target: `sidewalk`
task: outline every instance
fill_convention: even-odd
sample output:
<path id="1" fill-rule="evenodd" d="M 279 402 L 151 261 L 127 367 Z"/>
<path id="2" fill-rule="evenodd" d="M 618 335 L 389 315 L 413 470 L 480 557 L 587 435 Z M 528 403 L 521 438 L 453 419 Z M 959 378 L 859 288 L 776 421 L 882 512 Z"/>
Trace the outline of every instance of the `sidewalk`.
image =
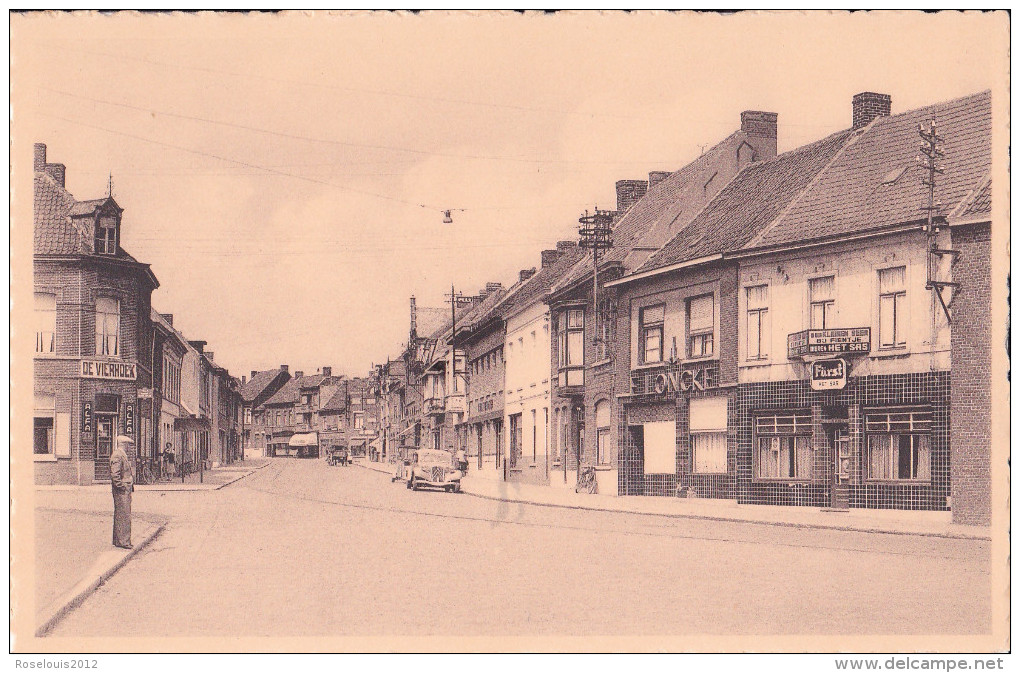
<path id="1" fill-rule="evenodd" d="M 44 509 L 35 511 L 35 575 L 36 637 L 42 636 L 157 536 L 163 528 L 164 523 L 135 516 L 133 520 L 132 541 L 135 547 L 130 550 L 116 548 L 111 544 L 112 526 L 112 513 L 101 513 Z M 77 569 L 82 572 L 69 572 L 68 569 Z"/>
<path id="2" fill-rule="evenodd" d="M 257 458 L 238 462 L 186 475 L 183 480 L 179 477 L 174 478 L 169 481 L 152 484 L 135 484 L 135 491 L 185 491 L 218 490 L 241 479 L 270 464 L 271 459 Z M 107 483 L 86 486 L 66 485 L 37 485 L 36 490 L 66 491 L 71 490 L 97 490 L 108 491 L 111 487 Z"/>
<path id="3" fill-rule="evenodd" d="M 991 533 L 988 527 L 952 524 L 949 512 L 908 512 L 897 510 L 873 510 L 825 511 L 819 508 L 737 504 L 736 500 L 683 499 L 663 497 L 617 496 L 578 494 L 571 489 L 562 489 L 539 485 L 509 483 L 476 477 L 469 474 L 462 481 L 463 491 L 475 496 L 511 502 L 556 507 L 637 514 L 752 523 L 792 527 L 844 530 L 848 531 L 990 540 Z"/>

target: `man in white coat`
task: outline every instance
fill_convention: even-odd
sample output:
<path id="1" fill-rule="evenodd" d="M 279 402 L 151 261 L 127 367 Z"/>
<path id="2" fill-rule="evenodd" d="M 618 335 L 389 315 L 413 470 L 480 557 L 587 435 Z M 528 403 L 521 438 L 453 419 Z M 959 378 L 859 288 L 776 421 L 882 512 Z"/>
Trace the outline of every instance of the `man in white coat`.
<path id="1" fill-rule="evenodd" d="M 134 442 L 130 437 L 122 435 L 116 438 L 116 445 L 110 456 L 110 468 L 112 492 L 114 508 L 113 535 L 113 545 L 125 549 L 131 549 L 131 501 L 134 484 Z"/>

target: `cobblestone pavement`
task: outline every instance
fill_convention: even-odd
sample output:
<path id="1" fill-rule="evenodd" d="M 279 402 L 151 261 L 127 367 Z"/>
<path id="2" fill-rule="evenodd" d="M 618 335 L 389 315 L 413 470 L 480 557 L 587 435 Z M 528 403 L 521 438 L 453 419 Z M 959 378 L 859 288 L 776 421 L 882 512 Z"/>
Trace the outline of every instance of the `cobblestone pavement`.
<path id="1" fill-rule="evenodd" d="M 275 459 L 269 466 L 219 491 L 135 493 L 134 512 L 170 520 L 162 535 L 58 626 L 52 636 L 125 636 L 508 635 L 825 634 L 977 634 L 990 632 L 990 542 L 778 527 L 747 523 L 694 520 L 530 506 L 437 492 L 411 492 L 376 471 L 328 466 L 321 460 Z M 91 492 L 40 491 L 38 506 L 102 511 L 107 501 Z"/>

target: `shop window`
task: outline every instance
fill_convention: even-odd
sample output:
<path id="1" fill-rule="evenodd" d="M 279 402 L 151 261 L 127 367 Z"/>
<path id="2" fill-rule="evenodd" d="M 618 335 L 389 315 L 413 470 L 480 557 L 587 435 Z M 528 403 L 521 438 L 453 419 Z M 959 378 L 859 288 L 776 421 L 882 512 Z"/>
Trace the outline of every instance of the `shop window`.
<path id="1" fill-rule="evenodd" d="M 595 410 L 596 428 L 596 463 L 602 465 L 613 463 L 610 451 L 611 433 L 611 421 L 610 405 L 608 401 L 601 401 L 596 404 Z"/>
<path id="2" fill-rule="evenodd" d="M 663 332 L 665 305 L 661 304 L 640 309 L 640 325 L 639 340 L 641 357 L 639 361 L 643 364 L 657 363 L 662 361 Z"/>
<path id="3" fill-rule="evenodd" d="M 890 412 L 869 412 L 865 414 L 865 430 L 867 434 L 868 466 L 868 477 L 875 480 L 916 481 L 929 481 L 931 477 L 931 412 L 926 410 L 898 410 Z"/>
<path id="4" fill-rule="evenodd" d="M 714 296 L 710 294 L 687 300 L 688 358 L 701 358 L 713 356 L 714 351 L 714 327 L 715 323 L 714 306 Z"/>
<path id="5" fill-rule="evenodd" d="M 884 348 L 903 347 L 906 343 L 906 305 L 905 266 L 879 270 L 879 323 L 880 347 Z"/>
<path id="6" fill-rule="evenodd" d="M 676 426 L 674 421 L 643 423 L 644 474 L 676 474 Z"/>
<path id="7" fill-rule="evenodd" d="M 357 411 L 354 415 L 354 428 L 358 430 L 364 429 L 364 414 Z"/>
<path id="8" fill-rule="evenodd" d="M 727 418 L 728 400 L 724 397 L 709 398 L 692 399 L 690 403 L 690 419 L 689 423 L 694 459 L 694 472 L 705 474 L 727 473 Z"/>
<path id="9" fill-rule="evenodd" d="M 55 451 L 55 438 L 54 434 L 55 424 L 55 395 L 37 394 L 35 398 L 34 411 L 34 455 L 53 455 Z"/>
<path id="10" fill-rule="evenodd" d="M 835 304 L 835 276 L 828 276 L 809 280 L 810 322 L 810 329 L 827 329 L 833 327 Z"/>
<path id="11" fill-rule="evenodd" d="M 759 285 L 746 288 L 746 352 L 748 360 L 763 360 L 768 358 L 769 348 L 770 329 L 768 305 L 768 285 Z"/>
<path id="12" fill-rule="evenodd" d="M 104 215 L 99 218 L 96 226 L 95 245 L 96 254 L 115 255 L 117 251 L 117 217 L 113 215 Z"/>
<path id="13" fill-rule="evenodd" d="M 116 299 L 107 297 L 97 297 L 96 302 L 96 354 L 106 356 L 119 356 L 120 301 Z"/>
<path id="14" fill-rule="evenodd" d="M 774 415 L 760 416 L 755 419 L 756 448 L 755 459 L 756 477 L 766 479 L 787 479 L 806 480 L 811 478 L 813 473 L 814 453 L 811 438 L 811 415 L 795 413 Z"/>
<path id="15" fill-rule="evenodd" d="M 55 354 L 56 302 L 56 295 L 51 293 L 44 293 L 36 292 L 34 296 L 34 313 L 36 327 L 35 336 L 35 352 L 41 354 Z"/>

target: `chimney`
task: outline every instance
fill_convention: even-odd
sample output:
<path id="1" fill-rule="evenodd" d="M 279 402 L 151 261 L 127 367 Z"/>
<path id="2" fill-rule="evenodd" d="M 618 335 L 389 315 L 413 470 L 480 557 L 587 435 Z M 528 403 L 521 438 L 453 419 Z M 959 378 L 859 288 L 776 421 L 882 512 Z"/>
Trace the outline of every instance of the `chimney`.
<path id="1" fill-rule="evenodd" d="M 529 279 L 537 273 L 535 267 L 530 269 L 524 269 L 520 270 L 519 275 L 519 281 L 523 282 Z"/>
<path id="2" fill-rule="evenodd" d="M 561 253 L 565 253 L 570 250 L 577 246 L 577 241 L 565 240 L 557 242 L 556 249 Z"/>
<path id="3" fill-rule="evenodd" d="M 286 364 L 282 364 L 278 367 L 284 372 L 289 373 L 289 365 Z"/>
<path id="4" fill-rule="evenodd" d="M 188 343 L 200 353 L 204 353 L 204 348 L 207 343 L 206 341 L 196 340 L 189 340 Z"/>
<path id="5" fill-rule="evenodd" d="M 621 213 L 625 212 L 631 205 L 646 194 L 648 187 L 648 182 L 643 180 L 620 180 L 616 182 L 617 204 L 617 211 Z"/>
<path id="6" fill-rule="evenodd" d="M 541 267 L 545 268 L 555 263 L 561 255 L 559 251 L 555 249 L 545 250 L 541 251 Z"/>
<path id="7" fill-rule="evenodd" d="M 773 112 L 748 110 L 741 113 L 741 131 L 745 133 L 749 139 L 758 141 L 752 144 L 757 152 L 756 161 L 771 159 L 777 156 L 777 124 L 778 114 Z"/>
<path id="8" fill-rule="evenodd" d="M 45 172 L 58 184 L 62 187 L 65 187 L 65 182 L 66 168 L 64 164 L 50 163 L 45 165 Z"/>
<path id="9" fill-rule="evenodd" d="M 486 286 L 486 292 L 490 294 L 499 291 L 503 289 L 502 282 L 487 282 L 485 288 Z"/>
<path id="10" fill-rule="evenodd" d="M 648 188 L 650 189 L 663 180 L 668 177 L 671 173 L 668 171 L 653 171 L 649 172 L 648 181 Z"/>
<path id="11" fill-rule="evenodd" d="M 241 378 L 241 382 L 242 386 L 246 384 L 247 381 L 245 375 L 242 375 Z"/>
<path id="12" fill-rule="evenodd" d="M 207 356 L 209 360 L 215 360 L 214 353 L 215 352 L 209 351 L 204 352 Z"/>
<path id="13" fill-rule="evenodd" d="M 322 369 L 322 375 L 325 377 L 331 377 L 331 366 L 323 366 Z"/>
<path id="14" fill-rule="evenodd" d="M 253 379 L 255 378 L 258 373 L 258 371 L 256 370 L 251 370 L 250 374 L 250 378 Z"/>
<path id="15" fill-rule="evenodd" d="M 174 314 L 170 313 L 160 313 L 161 316 L 172 328 L 174 319 Z"/>
<path id="16" fill-rule="evenodd" d="M 295 370 L 294 377 L 297 378 L 301 378 L 304 376 L 304 372 L 300 370 L 296 371 Z"/>
<path id="17" fill-rule="evenodd" d="M 47 152 L 47 146 L 43 143 L 34 143 L 34 161 L 33 163 L 35 172 L 44 172 L 45 168 Z"/>
<path id="18" fill-rule="evenodd" d="M 866 126 L 879 116 L 889 116 L 891 112 L 891 95 L 869 92 L 862 92 L 853 96 L 852 103 L 852 125 L 855 130 Z"/>

